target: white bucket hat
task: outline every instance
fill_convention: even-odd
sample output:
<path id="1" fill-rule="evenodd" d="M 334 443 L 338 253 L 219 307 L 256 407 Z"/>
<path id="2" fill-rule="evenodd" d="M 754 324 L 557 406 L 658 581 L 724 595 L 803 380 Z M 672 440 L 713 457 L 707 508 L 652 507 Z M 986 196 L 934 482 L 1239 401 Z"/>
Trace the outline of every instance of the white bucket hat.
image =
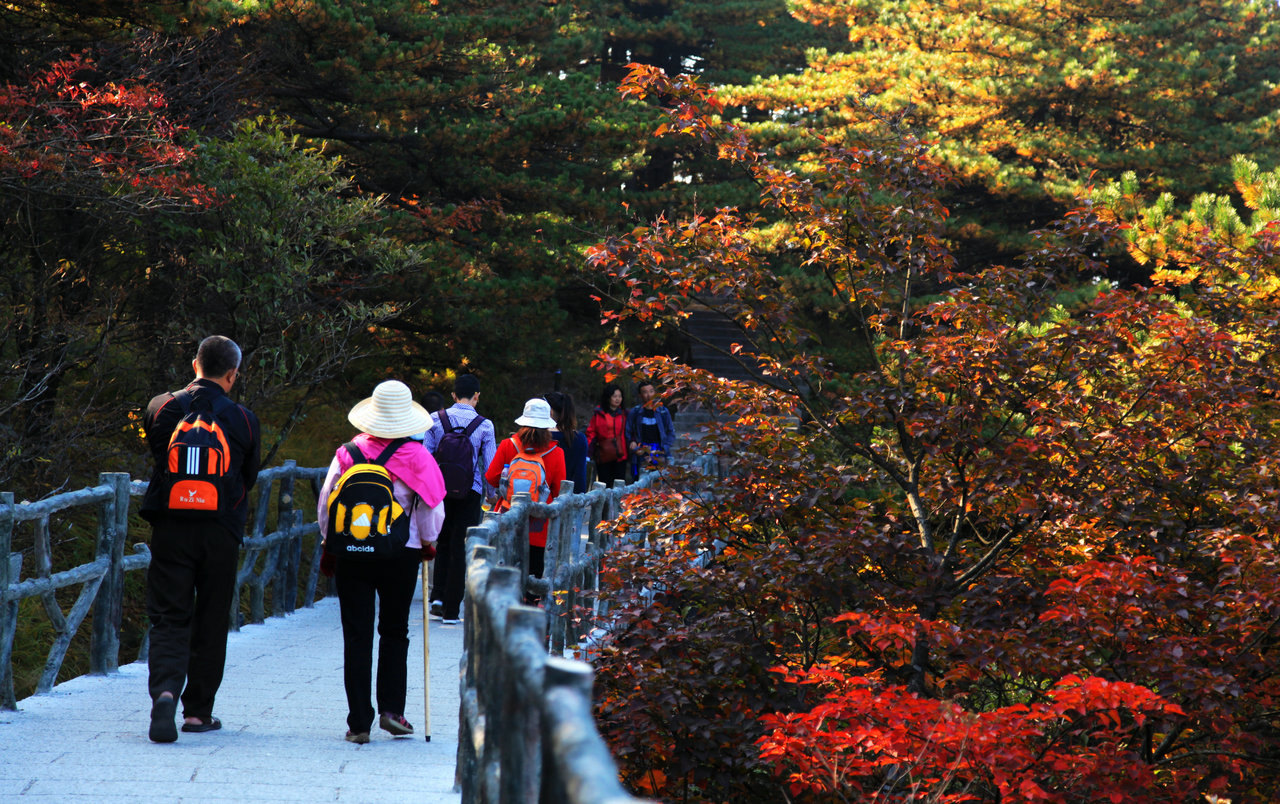
<path id="1" fill-rule="evenodd" d="M 551 429 L 557 426 L 555 421 L 552 417 L 549 403 L 543 398 L 535 398 L 527 401 L 524 406 L 523 415 L 515 420 L 516 425 L 529 427 Z"/>
<path id="2" fill-rule="evenodd" d="M 380 383 L 376 386 L 371 397 L 358 402 L 348 414 L 348 419 L 357 429 L 376 437 L 393 439 L 411 436 L 423 432 L 432 426 L 431 416 L 422 406 L 413 401 L 410 389 L 401 381 L 389 380 Z"/>

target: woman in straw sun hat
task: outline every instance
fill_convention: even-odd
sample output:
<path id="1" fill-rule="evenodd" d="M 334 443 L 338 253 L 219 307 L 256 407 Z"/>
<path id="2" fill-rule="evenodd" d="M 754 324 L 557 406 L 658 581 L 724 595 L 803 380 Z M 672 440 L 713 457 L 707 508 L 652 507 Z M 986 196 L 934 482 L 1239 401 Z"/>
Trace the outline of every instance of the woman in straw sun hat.
<path id="1" fill-rule="evenodd" d="M 514 493 L 521 490 L 516 482 L 508 483 L 506 489 L 502 489 L 504 473 L 510 473 L 513 478 L 532 462 L 539 463 L 544 467 L 543 478 L 546 488 L 544 493 L 530 492 L 536 502 L 550 503 L 559 493 L 561 483 L 565 478 L 564 453 L 552 438 L 551 430 L 556 427 L 549 403 L 540 397 L 526 401 L 522 416 L 514 419 L 519 428 L 515 435 L 500 442 L 484 478 L 490 486 L 499 488 L 499 500 L 494 510 L 502 511 L 510 506 Z M 541 578 L 544 568 L 544 557 L 547 534 L 547 520 L 543 518 L 529 518 L 529 574 Z"/>
<path id="2" fill-rule="evenodd" d="M 339 598 L 344 646 L 344 683 L 348 704 L 346 740 L 366 744 L 377 713 L 380 727 L 395 736 L 413 734 L 413 727 L 404 717 L 407 679 L 408 619 L 420 562 L 435 557 L 435 544 L 443 519 L 444 482 L 434 458 L 420 442 L 408 438 L 432 426 L 429 413 L 413 399 L 408 386 L 392 379 L 376 385 L 372 396 L 354 405 L 347 418 L 360 432 L 350 443 L 337 449 L 318 498 L 318 521 L 325 524 L 326 540 L 322 563 L 325 574 L 334 577 Z M 370 558 L 360 554 L 336 555 L 329 528 L 329 499 L 340 478 L 357 460 L 350 447 L 362 456 L 362 462 L 382 462 L 392 480 L 394 498 L 408 517 L 407 541 L 390 555 Z M 375 598 L 378 602 L 379 655 L 377 681 L 377 711 L 371 706 L 372 662 Z"/>

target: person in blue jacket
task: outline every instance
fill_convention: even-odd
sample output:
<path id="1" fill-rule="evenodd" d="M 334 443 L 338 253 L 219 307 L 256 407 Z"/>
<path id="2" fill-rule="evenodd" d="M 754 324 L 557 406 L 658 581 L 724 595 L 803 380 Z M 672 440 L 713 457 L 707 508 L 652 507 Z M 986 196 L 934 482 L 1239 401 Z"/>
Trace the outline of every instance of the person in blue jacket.
<path id="1" fill-rule="evenodd" d="M 675 433 L 671 414 L 658 398 L 654 384 L 648 380 L 643 380 L 636 386 L 640 403 L 630 409 L 627 418 L 627 429 L 628 451 L 634 458 L 636 477 L 642 471 L 656 468 L 669 461 L 675 442 Z"/>

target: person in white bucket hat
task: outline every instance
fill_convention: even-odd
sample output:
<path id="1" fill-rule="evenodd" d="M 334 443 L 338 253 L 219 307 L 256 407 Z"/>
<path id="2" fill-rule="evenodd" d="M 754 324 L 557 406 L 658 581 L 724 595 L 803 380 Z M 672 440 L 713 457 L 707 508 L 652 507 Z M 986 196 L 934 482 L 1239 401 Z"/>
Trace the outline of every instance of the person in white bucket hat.
<path id="1" fill-rule="evenodd" d="M 346 741 L 367 744 L 376 714 L 380 728 L 398 737 L 414 733 L 405 716 L 409 613 L 416 585 L 419 563 L 432 559 L 443 518 L 444 480 L 430 451 L 411 437 L 429 427 L 432 419 L 403 382 L 390 380 L 377 384 L 371 397 L 356 403 L 347 417 L 361 433 L 337 450 L 318 497 L 318 519 L 325 531 L 325 550 L 322 557 L 322 570 L 336 581 L 344 640 L 344 684 L 348 705 Z M 408 536 L 403 546 L 384 556 L 370 557 L 361 553 L 338 554 L 330 530 L 330 496 L 344 473 L 358 461 L 382 463 L 393 482 L 393 496 L 408 517 Z M 371 701 L 375 597 L 379 632 L 376 711 Z"/>
<path id="2" fill-rule="evenodd" d="M 560 486 L 565 477 L 564 453 L 554 441 L 550 432 L 556 425 L 548 402 L 541 398 L 527 400 L 521 417 L 514 419 L 520 430 L 500 443 L 485 475 L 488 484 L 499 488 L 499 500 L 494 510 L 503 512 L 509 507 L 516 492 L 528 490 L 534 502 L 549 503 L 559 494 Z M 530 517 L 529 522 L 529 574 L 541 577 L 544 570 L 544 557 L 547 534 L 547 519 Z M 526 595 L 526 603 L 535 604 L 538 598 Z"/>

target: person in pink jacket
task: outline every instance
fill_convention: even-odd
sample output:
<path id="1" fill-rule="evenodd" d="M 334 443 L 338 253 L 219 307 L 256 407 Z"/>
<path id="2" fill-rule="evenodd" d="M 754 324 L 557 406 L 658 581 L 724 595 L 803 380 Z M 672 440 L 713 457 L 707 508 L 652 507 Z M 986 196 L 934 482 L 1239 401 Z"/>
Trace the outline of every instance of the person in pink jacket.
<path id="1" fill-rule="evenodd" d="M 409 388 L 397 380 L 380 382 L 371 397 L 356 404 L 347 419 L 361 432 L 351 442 L 369 462 L 379 457 L 392 442 L 400 442 L 384 465 L 392 480 L 394 497 L 409 517 L 408 539 L 403 548 L 388 557 L 370 558 L 335 555 L 327 542 L 321 568 L 335 579 L 340 607 L 344 646 L 344 683 L 348 705 L 346 741 L 367 744 L 376 713 L 381 728 L 395 736 L 411 735 L 414 729 L 404 716 L 407 684 L 408 620 L 420 563 L 435 556 L 435 545 L 444 517 L 445 484 L 434 458 L 421 442 L 408 438 L 431 426 L 430 414 L 413 400 Z M 318 497 L 318 519 L 327 535 L 329 497 L 341 475 L 356 462 L 345 445 L 337 450 Z M 376 711 L 371 703 L 372 667 L 375 597 L 377 601 L 379 644 Z"/>

